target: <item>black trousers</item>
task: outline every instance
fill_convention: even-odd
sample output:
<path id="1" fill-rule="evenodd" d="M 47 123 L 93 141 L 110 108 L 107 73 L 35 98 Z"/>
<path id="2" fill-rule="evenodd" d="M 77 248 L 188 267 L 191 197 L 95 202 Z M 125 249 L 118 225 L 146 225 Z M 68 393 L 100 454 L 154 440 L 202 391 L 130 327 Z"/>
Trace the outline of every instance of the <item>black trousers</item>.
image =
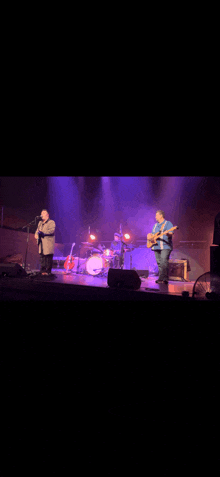
<path id="1" fill-rule="evenodd" d="M 44 255 L 43 253 L 40 253 L 40 270 L 41 274 L 43 272 L 51 273 L 52 266 L 53 260 L 53 254 Z"/>
<path id="2" fill-rule="evenodd" d="M 113 260 L 111 262 L 110 268 L 118 269 L 122 269 L 124 264 L 124 259 L 123 255 L 116 254 L 113 258 Z"/>

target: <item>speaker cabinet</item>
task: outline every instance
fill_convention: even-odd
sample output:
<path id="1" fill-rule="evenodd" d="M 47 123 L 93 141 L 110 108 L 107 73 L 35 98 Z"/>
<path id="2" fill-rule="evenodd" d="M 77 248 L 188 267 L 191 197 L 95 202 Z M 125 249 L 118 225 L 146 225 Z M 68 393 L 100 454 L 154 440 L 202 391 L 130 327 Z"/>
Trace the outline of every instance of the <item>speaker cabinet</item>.
<path id="1" fill-rule="evenodd" d="M 210 271 L 211 273 L 216 274 L 220 276 L 220 246 L 216 245 L 212 245 L 214 246 L 210 246 Z"/>
<path id="2" fill-rule="evenodd" d="M 120 288 L 128 289 L 137 290 L 139 289 L 141 284 L 141 280 L 138 275 L 138 273 L 134 270 L 111 269 L 110 269 L 109 268 L 107 282 L 109 287 Z"/>
<path id="3" fill-rule="evenodd" d="M 188 261 L 183 259 L 184 260 L 179 260 L 175 259 L 177 260 L 169 260 L 169 273 L 168 271 L 169 279 L 172 280 L 176 281 L 175 280 L 179 281 L 183 280 L 188 281 L 187 264 Z"/>
<path id="4" fill-rule="evenodd" d="M 0 277 L 4 276 L 13 277 L 18 277 L 27 276 L 27 274 L 26 272 L 19 264 L 15 263 L 0 263 Z"/>
<path id="5" fill-rule="evenodd" d="M 145 270 L 138 270 L 135 268 L 131 269 L 134 270 L 137 272 L 137 273 L 139 277 L 148 278 L 149 274 L 149 270 L 143 269 Z"/>

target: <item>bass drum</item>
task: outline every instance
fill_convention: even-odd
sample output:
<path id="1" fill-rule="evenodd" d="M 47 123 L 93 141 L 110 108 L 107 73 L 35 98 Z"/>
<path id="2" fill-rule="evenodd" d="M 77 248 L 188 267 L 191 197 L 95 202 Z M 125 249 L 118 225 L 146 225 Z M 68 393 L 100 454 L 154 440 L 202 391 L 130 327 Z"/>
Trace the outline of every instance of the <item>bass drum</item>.
<path id="1" fill-rule="evenodd" d="M 86 265 L 86 270 L 88 273 L 89 274 L 94 276 L 99 274 L 105 266 L 105 262 L 103 258 L 99 255 L 94 255 L 88 259 Z"/>

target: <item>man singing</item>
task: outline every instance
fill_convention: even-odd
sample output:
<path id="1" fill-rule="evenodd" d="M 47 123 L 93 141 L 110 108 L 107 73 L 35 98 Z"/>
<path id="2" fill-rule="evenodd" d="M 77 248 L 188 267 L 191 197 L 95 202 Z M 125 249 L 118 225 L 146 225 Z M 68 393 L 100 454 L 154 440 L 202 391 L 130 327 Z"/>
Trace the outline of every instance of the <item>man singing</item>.
<path id="1" fill-rule="evenodd" d="M 173 248 L 172 240 L 173 232 L 170 232 L 157 239 L 158 244 L 151 247 L 155 253 L 155 257 L 158 265 L 159 271 L 159 277 L 156 283 L 163 283 L 168 284 L 169 257 L 171 252 Z M 157 222 L 154 226 L 151 234 L 147 234 L 149 239 L 155 234 L 160 231 L 163 232 L 172 228 L 173 224 L 169 221 L 165 221 L 165 214 L 162 210 L 158 210 L 155 217 Z"/>
<path id="2" fill-rule="evenodd" d="M 35 233 L 35 237 L 38 241 L 40 258 L 40 273 L 43 275 L 50 275 L 51 273 L 55 243 L 55 226 L 56 226 L 54 221 L 49 219 L 49 214 L 47 210 L 43 209 L 41 213 L 42 220 L 38 222 L 38 227 Z"/>

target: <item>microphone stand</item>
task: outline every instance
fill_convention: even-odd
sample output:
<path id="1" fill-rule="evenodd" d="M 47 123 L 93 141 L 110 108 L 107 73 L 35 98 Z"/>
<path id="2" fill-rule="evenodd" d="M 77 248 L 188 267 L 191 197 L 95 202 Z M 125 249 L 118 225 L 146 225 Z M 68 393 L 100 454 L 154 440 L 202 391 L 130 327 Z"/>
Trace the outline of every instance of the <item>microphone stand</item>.
<path id="1" fill-rule="evenodd" d="M 120 223 L 119 231 L 120 235 L 121 247 L 120 255 L 120 259 L 118 260 L 120 260 L 119 265 L 120 263 L 120 269 L 123 269 L 124 263 L 124 246 L 123 248 L 124 242 L 121 240 L 123 236 L 122 229 L 122 224 Z"/>
<path id="2" fill-rule="evenodd" d="M 124 246 L 128 246 L 127 245 L 125 242 L 121 241 L 121 267 L 119 268 L 124 269 L 124 256 L 125 252 L 124 250 Z"/>
<path id="3" fill-rule="evenodd" d="M 34 224 L 36 225 L 36 216 L 34 220 L 34 221 L 31 222 L 22 227 L 22 229 L 28 228 L 27 229 L 27 242 L 25 256 L 24 267 L 23 267 L 26 272 L 26 264 L 27 258 L 28 248 L 29 238 L 29 234 L 30 226 Z"/>
<path id="4" fill-rule="evenodd" d="M 78 260 L 76 274 L 77 274 L 81 273 L 79 271 L 79 263 L 80 253 L 81 245 L 79 245 L 78 256 Z"/>

